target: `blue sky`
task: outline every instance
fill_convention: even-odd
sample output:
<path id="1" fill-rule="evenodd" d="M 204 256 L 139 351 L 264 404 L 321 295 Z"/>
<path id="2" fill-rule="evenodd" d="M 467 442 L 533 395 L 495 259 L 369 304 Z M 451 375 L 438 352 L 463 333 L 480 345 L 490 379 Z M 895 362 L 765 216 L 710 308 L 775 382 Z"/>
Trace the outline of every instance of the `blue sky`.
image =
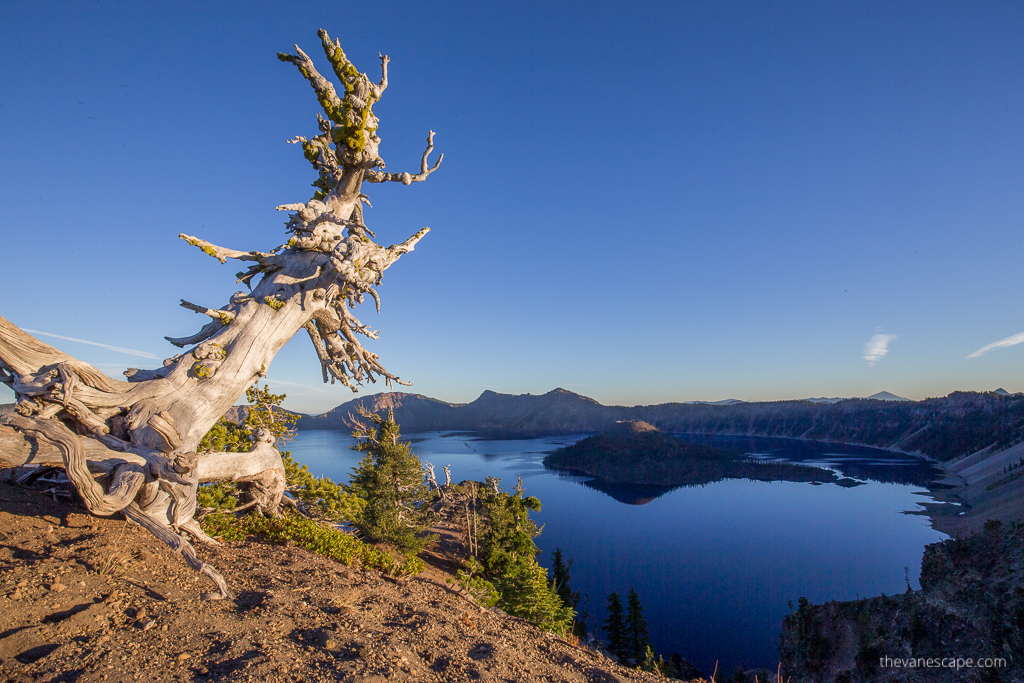
<path id="1" fill-rule="evenodd" d="M 315 133 L 316 99 L 296 71 L 274 57 L 296 42 L 323 64 L 315 29 L 337 35 L 357 67 L 377 77 L 379 51 L 390 55 L 390 88 L 376 108 L 388 171 L 416 170 L 428 129 L 446 160 L 424 184 L 372 186 L 368 223 L 384 244 L 399 242 L 424 225 L 433 231 L 383 278 L 381 314 L 357 312 L 382 333 L 369 347 L 420 394 L 467 402 L 487 388 L 506 393 L 543 393 L 559 385 L 608 403 L 867 395 L 883 390 L 918 399 L 958 390 L 1023 389 L 1024 313 L 1021 285 L 1024 230 L 1024 5 L 1018 3 L 872 2 L 466 3 L 156 3 L 100 2 L 0 4 L 0 196 L 3 236 L 0 314 L 28 329 L 122 349 L 39 336 L 116 377 L 126 366 L 153 367 L 176 351 L 162 337 L 193 334 L 204 321 L 176 305 L 181 298 L 218 308 L 234 290 L 237 265 L 222 265 L 176 238 L 183 231 L 235 249 L 267 249 L 283 241 L 283 218 L 273 206 L 309 199 L 314 173 L 288 138 Z M 345 387 L 323 385 L 312 348 L 302 334 L 280 353 L 270 369 L 270 384 L 288 393 L 290 408 L 318 413 L 352 397 Z"/>

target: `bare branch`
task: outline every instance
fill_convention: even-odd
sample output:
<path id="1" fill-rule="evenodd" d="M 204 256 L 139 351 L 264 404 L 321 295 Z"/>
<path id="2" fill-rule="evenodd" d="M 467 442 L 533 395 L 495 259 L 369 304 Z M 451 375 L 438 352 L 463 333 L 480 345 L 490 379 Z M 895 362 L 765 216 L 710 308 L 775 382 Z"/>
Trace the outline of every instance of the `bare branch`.
<path id="1" fill-rule="evenodd" d="M 167 544 L 174 551 L 180 554 L 189 566 L 206 576 L 218 587 L 218 595 L 205 593 L 200 596 L 204 599 L 223 599 L 233 597 L 221 575 L 211 567 L 201 562 L 198 558 L 194 549 L 189 542 L 174 532 L 170 527 L 141 510 L 134 502 L 123 509 L 126 517 L 149 531 L 160 540 Z"/>
<path id="2" fill-rule="evenodd" d="M 430 231 L 430 228 L 424 227 L 402 243 L 388 247 L 387 250 L 393 257 L 392 264 L 401 255 L 408 253 L 414 250 L 415 245 Z"/>
<path id="3" fill-rule="evenodd" d="M 220 247 L 201 239 L 181 233 L 180 232 L 179 237 L 191 245 L 199 248 L 205 253 L 217 259 L 224 264 L 228 258 L 245 261 L 260 261 L 260 257 L 270 256 L 267 254 L 261 254 L 258 252 L 247 252 Z"/>
<path id="4" fill-rule="evenodd" d="M 201 313 L 221 322 L 225 326 L 229 325 L 236 317 L 235 313 L 221 309 L 215 310 L 194 304 L 182 299 L 180 305 L 185 308 Z"/>
<path id="5" fill-rule="evenodd" d="M 414 182 L 422 182 L 432 173 L 438 169 L 444 157 L 442 152 L 433 167 L 428 168 L 428 158 L 434 147 L 433 142 L 434 131 L 429 131 L 427 141 L 427 147 L 421 159 L 420 173 L 416 174 L 402 173 L 395 174 L 383 172 L 375 169 L 365 171 L 365 181 L 373 183 L 392 181 L 408 185 Z"/>
<path id="6" fill-rule="evenodd" d="M 331 364 L 331 360 L 326 351 L 323 340 L 313 321 L 307 321 L 303 326 L 309 335 L 315 349 L 317 355 L 322 367 L 323 382 L 328 384 L 329 378 L 328 368 Z"/>
<path id="7" fill-rule="evenodd" d="M 222 329 L 225 325 L 218 320 L 214 320 L 207 324 L 196 334 L 188 337 L 180 338 L 173 338 L 165 336 L 165 339 L 174 345 L 180 348 L 200 343 L 209 339 Z"/>
<path id="8" fill-rule="evenodd" d="M 390 58 L 386 55 L 379 53 L 379 57 L 381 61 L 382 78 L 378 85 L 371 86 L 375 100 L 379 100 L 382 94 L 388 85 L 388 65 Z"/>

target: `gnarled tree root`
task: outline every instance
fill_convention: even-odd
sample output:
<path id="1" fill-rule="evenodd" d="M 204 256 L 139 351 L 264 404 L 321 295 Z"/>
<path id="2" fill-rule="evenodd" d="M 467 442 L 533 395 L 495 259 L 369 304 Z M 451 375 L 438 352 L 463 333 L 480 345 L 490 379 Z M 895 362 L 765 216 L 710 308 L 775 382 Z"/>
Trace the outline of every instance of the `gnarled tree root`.
<path id="1" fill-rule="evenodd" d="M 109 490 L 105 492 L 89 471 L 82 440 L 58 420 L 26 417 L 7 412 L 0 416 L 5 424 L 25 432 L 31 432 L 60 449 L 64 468 L 89 511 L 100 516 L 109 516 L 121 511 L 129 519 L 145 528 L 183 557 L 188 565 L 209 578 L 217 587 L 218 593 L 201 593 L 202 599 L 220 599 L 232 597 L 223 578 L 216 570 L 200 561 L 190 543 L 175 532 L 167 522 L 151 515 L 138 506 L 135 501 L 147 483 L 154 479 L 152 469 L 136 462 L 119 463 L 112 469 Z M 217 543 L 203 532 L 189 514 L 188 519 L 182 521 L 180 527 L 204 542 Z"/>
<path id="2" fill-rule="evenodd" d="M 122 511 L 127 518 L 143 527 L 180 554 L 188 565 L 208 578 L 218 587 L 219 594 L 204 592 L 200 596 L 203 600 L 234 598 L 229 590 L 223 577 L 210 566 L 199 560 L 192 545 L 159 520 L 144 512 L 134 502 L 126 506 Z"/>
<path id="3" fill-rule="evenodd" d="M 56 446 L 61 453 L 65 470 L 90 512 L 100 516 L 111 516 L 132 502 L 147 479 L 144 467 L 138 463 L 128 462 L 119 464 L 114 468 L 109 492 L 105 492 L 89 471 L 81 439 L 60 422 L 52 419 L 39 419 L 17 415 L 5 415 L 3 422 L 24 432 L 32 432 Z"/>

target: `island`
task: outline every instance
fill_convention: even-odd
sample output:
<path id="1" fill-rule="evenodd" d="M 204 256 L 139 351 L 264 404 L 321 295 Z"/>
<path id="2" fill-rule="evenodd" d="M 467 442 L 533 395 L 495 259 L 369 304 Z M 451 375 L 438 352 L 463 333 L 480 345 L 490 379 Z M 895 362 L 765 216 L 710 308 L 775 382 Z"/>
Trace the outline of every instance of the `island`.
<path id="1" fill-rule="evenodd" d="M 664 432 L 643 421 L 620 421 L 607 431 L 583 439 L 572 445 L 563 447 L 545 457 L 544 465 L 549 468 L 600 479 L 603 483 L 666 487 L 707 484 L 727 479 L 748 479 L 762 481 L 790 481 L 816 484 L 829 483 L 855 485 L 854 481 L 841 479 L 835 472 L 819 467 L 777 462 L 762 462 L 751 460 L 740 452 L 689 443 Z"/>

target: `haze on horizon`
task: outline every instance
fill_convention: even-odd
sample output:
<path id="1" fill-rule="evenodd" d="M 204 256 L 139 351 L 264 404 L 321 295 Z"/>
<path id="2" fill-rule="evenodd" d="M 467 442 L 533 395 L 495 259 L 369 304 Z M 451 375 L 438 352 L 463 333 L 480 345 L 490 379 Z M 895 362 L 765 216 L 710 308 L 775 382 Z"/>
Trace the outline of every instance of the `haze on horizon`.
<path id="1" fill-rule="evenodd" d="M 297 42 L 322 65 L 315 29 L 328 28 L 361 70 L 377 74 L 379 52 L 390 55 L 390 86 L 377 111 L 388 171 L 415 171 L 429 129 L 444 165 L 423 184 L 369 187 L 368 226 L 388 245 L 427 225 L 433 231 L 383 279 L 381 315 L 364 305 L 358 315 L 382 335 L 367 347 L 413 387 L 401 389 L 453 402 L 472 402 L 483 390 L 541 394 L 560 386 L 607 404 L 630 405 L 693 400 L 765 400 L 868 395 L 885 390 L 914 400 L 961 390 L 1024 390 L 1024 299 L 1020 294 L 1024 204 L 1024 5 L 1017 3 L 523 3 L 501 8 L 478 3 L 391 3 L 356 23 L 333 3 L 179 3 L 172 6 L 101 1 L 5 4 L 0 25 L 0 200 L 4 208 L 0 283 L 6 295 L 0 315 L 116 378 L 126 366 L 153 367 L 178 351 L 162 338 L 194 333 L 203 321 L 177 305 L 180 298 L 218 308 L 236 289 L 235 266 L 219 264 L 176 238 L 181 231 L 236 249 L 269 248 L 285 241 L 276 205 L 308 199 L 314 173 L 287 139 L 316 132 L 313 92 L 274 56 Z M 318 414 L 354 397 L 341 385 L 324 385 L 309 341 L 299 334 L 276 358 L 267 378 L 292 410 Z"/>

